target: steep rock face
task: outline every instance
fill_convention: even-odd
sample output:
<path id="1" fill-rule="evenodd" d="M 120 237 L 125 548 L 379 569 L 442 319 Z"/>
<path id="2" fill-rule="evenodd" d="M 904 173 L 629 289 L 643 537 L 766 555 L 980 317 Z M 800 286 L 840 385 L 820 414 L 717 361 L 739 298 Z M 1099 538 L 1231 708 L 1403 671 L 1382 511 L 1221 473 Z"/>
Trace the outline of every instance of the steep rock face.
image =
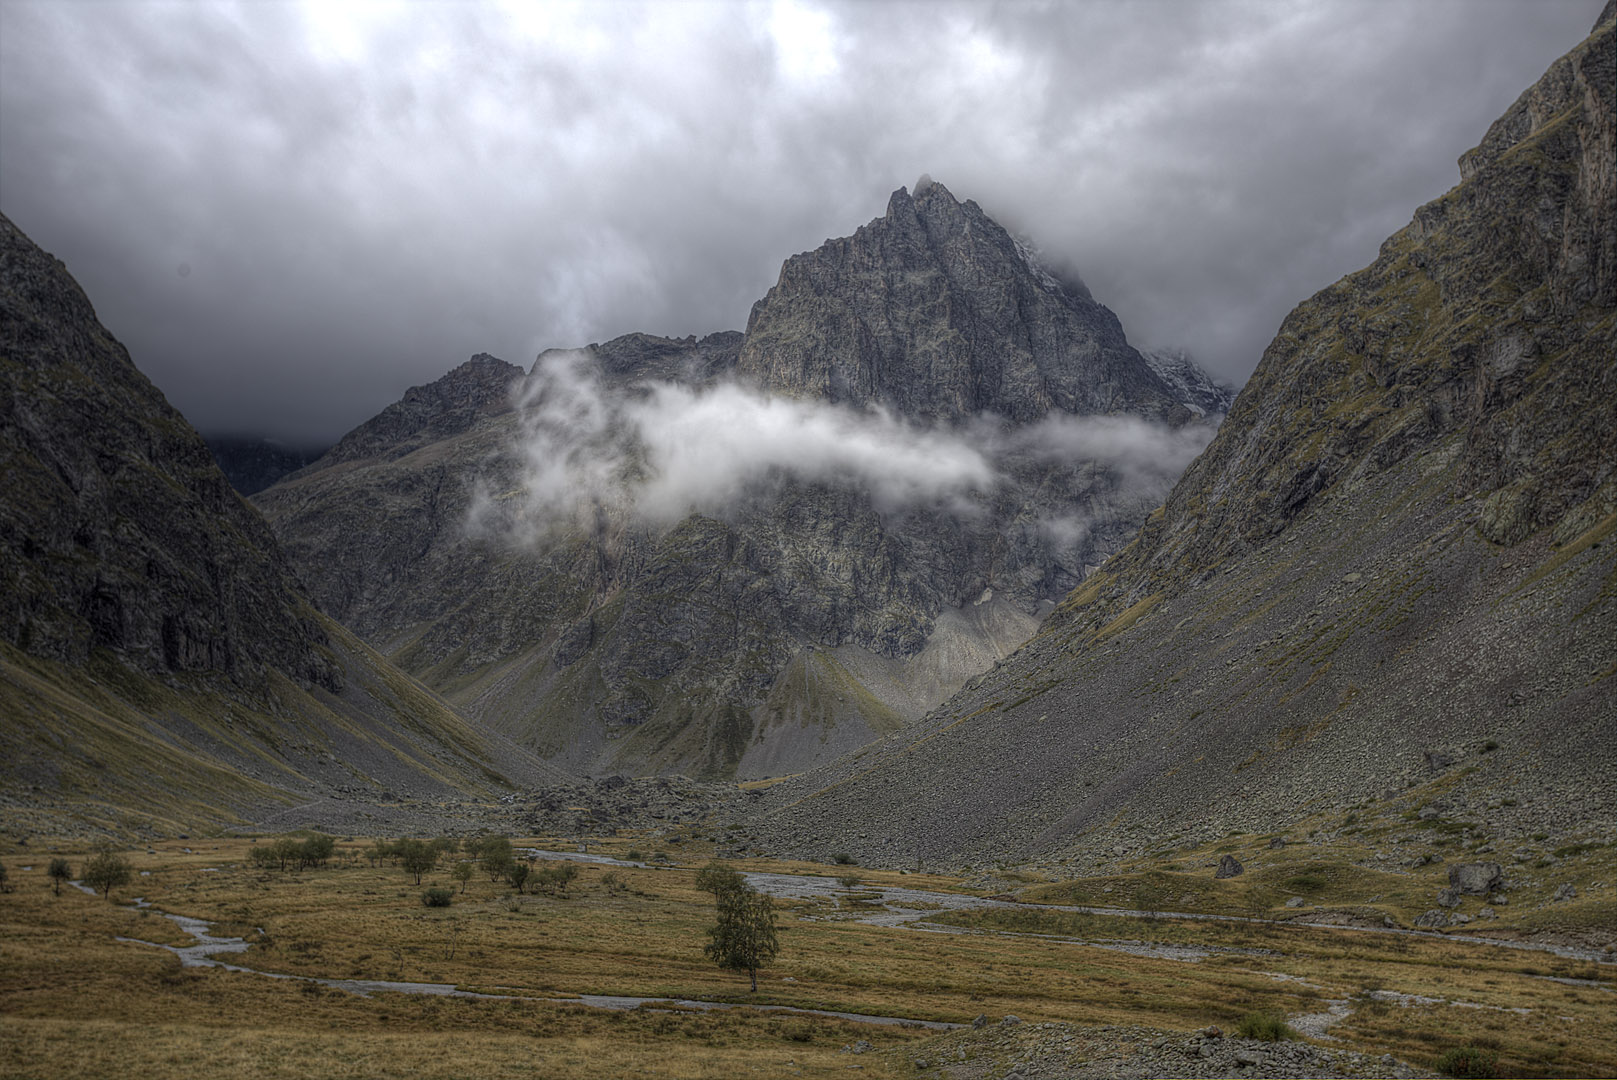
<path id="1" fill-rule="evenodd" d="M 1617 639 L 1613 639 L 1617 444 L 1617 298 L 1613 286 L 1613 27 L 1610 8 L 1594 34 L 1554 66 L 1462 160 L 1463 181 L 1386 242 L 1376 262 L 1319 293 L 1290 314 L 1214 440 L 1133 542 L 1062 604 L 1031 643 L 911 729 L 771 792 L 774 842 L 811 854 L 848 849 L 869 861 L 971 861 L 1015 851 L 1025 858 L 1098 860 L 1241 830 L 1274 832 L 1310 813 L 1354 806 L 1412 812 L 1428 804 L 1489 834 L 1610 829 L 1617 803 L 1609 778 L 1617 764 Z"/>
<path id="2" fill-rule="evenodd" d="M 470 425 L 443 438 L 364 441 L 366 457 L 332 456 L 256 497 L 322 605 L 466 711 L 570 767 L 585 771 L 681 771 L 713 776 L 788 771 L 838 754 L 917 716 L 1032 632 L 1039 616 L 1130 536 L 1173 475 L 1106 457 L 1107 427 L 1088 429 L 1067 410 L 1117 411 L 1131 423 L 1193 415 L 1122 337 L 1114 317 L 1084 294 L 1069 293 L 977 208 L 934 184 L 917 200 L 898 192 L 888 215 L 848 239 L 791 260 L 748 331 L 680 341 L 636 333 L 584 350 L 587 412 L 646 399 L 656 385 L 693 393 L 739 385 L 869 418 L 863 406 L 880 405 L 906 425 L 976 446 L 992 463 L 995 479 L 961 498 L 892 503 L 857 480 L 796 476 L 789 465 L 733 498 L 671 522 L 653 522 L 601 491 L 590 515 L 534 508 L 533 470 L 578 453 L 637 476 L 658 471 L 643 442 L 607 425 L 587 448 L 562 443 L 525 455 L 536 412 L 562 390 L 546 353 L 504 410 L 487 404 Z M 863 326 L 870 346 L 856 363 L 844 351 L 840 327 Z M 1164 425 L 1150 429 L 1175 446 L 1211 435 Z M 437 384 L 410 392 L 415 401 L 443 397 Z M 888 289 L 877 328 L 869 299 Z M 1068 422 L 1054 438 L 1037 420 Z"/>
<path id="3" fill-rule="evenodd" d="M 249 678 L 269 666 L 336 691 L 342 680 L 322 649 L 327 637 L 301 598 L 269 528 L 229 486 L 202 440 L 131 362 L 125 350 L 101 327 L 88 300 L 60 263 L 41 251 L 7 219 L 0 219 L 0 338 L 5 378 L 0 387 L 0 454 L 4 454 L 6 497 L 0 505 L 0 546 L 6 555 L 0 585 L 0 639 L 36 656 L 82 663 L 96 647 L 110 649 L 147 673 L 217 671 Z"/>
<path id="4" fill-rule="evenodd" d="M 1038 265 L 1031 253 L 971 201 L 958 202 L 943 185 L 923 178 L 913 196 L 902 188 L 892 194 L 886 214 L 844 238 L 786 260 L 778 283 L 752 310 L 738 369 L 771 392 L 855 405 L 878 404 L 926 421 L 959 421 L 987 412 L 1022 423 L 1051 413 L 1166 415 L 1174 405 L 1171 394 L 1125 339 L 1119 320 L 1080 286 L 1068 289 Z"/>
<path id="5" fill-rule="evenodd" d="M 75 831 L 88 820 L 120 829 L 239 819 L 310 795 L 348 792 L 365 796 L 481 792 L 553 774 L 520 750 L 474 731 L 433 696 L 315 610 L 302 593 L 265 520 L 232 490 L 203 441 L 133 364 L 125 350 L 98 322 L 88 300 L 64 268 L 0 216 L 0 525 L 0 798 L 18 827 Z"/>

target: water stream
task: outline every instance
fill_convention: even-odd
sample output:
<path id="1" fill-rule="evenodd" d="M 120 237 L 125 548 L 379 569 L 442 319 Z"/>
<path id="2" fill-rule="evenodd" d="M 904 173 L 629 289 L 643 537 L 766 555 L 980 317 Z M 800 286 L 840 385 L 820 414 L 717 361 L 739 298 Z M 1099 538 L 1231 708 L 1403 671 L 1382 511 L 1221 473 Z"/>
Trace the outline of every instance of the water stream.
<path id="1" fill-rule="evenodd" d="M 1312 928 L 1409 937 L 1539 952 L 1612 966 L 1615 961 L 1601 951 L 1554 944 L 1514 941 L 1395 927 L 1360 926 L 1203 913 L 1030 903 L 869 883 L 858 885 L 855 895 L 874 898 L 864 909 L 840 917 L 878 925 L 936 932 L 971 932 L 927 922 L 938 910 L 986 910 L 995 909 L 1082 913 L 1140 919 L 1169 919 Z M 746 871 L 742 875 L 758 891 L 783 899 L 812 900 L 839 899 L 849 894 L 831 877 Z M 1173 946 L 1160 943 L 1122 940 L 1057 939 L 1137 954 L 1192 960 L 1227 951 L 1269 955 L 1269 950 L 1232 950 L 1209 946 Z M 595 854 L 522 849 L 538 857 L 644 869 L 650 864 L 619 860 Z M 1019 937 L 1047 936 L 1017 933 Z"/>

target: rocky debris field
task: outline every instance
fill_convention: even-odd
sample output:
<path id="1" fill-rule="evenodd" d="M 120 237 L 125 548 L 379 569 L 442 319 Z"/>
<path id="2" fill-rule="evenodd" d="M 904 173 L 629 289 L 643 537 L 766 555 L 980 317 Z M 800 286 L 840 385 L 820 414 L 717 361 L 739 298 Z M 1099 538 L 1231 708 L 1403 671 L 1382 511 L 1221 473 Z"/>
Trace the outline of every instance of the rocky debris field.
<path id="1" fill-rule="evenodd" d="M 1009 1015 L 996 1024 L 979 1017 L 978 1026 L 935 1040 L 923 1052 L 906 1051 L 917 1076 L 967 1080 L 1080 1080 L 1084 1078 L 1217 1077 L 1425 1077 L 1437 1075 L 1393 1058 L 1325 1048 L 1299 1042 L 1272 1042 L 1223 1036 L 1214 1029 L 1190 1033 L 1139 1027 L 1082 1027 L 1064 1023 L 1026 1024 Z"/>

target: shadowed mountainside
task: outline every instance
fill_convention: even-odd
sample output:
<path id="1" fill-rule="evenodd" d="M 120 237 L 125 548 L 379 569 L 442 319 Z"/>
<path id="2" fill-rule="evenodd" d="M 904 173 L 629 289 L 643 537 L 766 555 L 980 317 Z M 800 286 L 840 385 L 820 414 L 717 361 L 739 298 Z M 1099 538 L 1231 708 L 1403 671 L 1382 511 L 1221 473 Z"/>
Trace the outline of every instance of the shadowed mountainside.
<path id="1" fill-rule="evenodd" d="M 0 216 L 0 461 L 6 481 L 0 512 L 0 769 L 8 822 L 25 829 L 62 827 L 69 819 L 102 827 L 228 819 L 315 795 L 347 791 L 366 797 L 488 792 L 552 773 L 534 759 L 471 729 L 445 705 L 308 604 L 264 519 L 232 490 L 203 441 L 131 362 L 64 267 Z"/>
<path id="2" fill-rule="evenodd" d="M 759 834 L 786 850 L 816 854 L 845 849 L 878 864 L 1007 858 L 1100 860 L 1213 839 L 1232 829 L 1269 832 L 1318 810 L 1375 806 L 1502 831 L 1605 829 L 1617 818 L 1617 638 L 1611 633 L 1617 600 L 1617 413 L 1617 163 L 1614 158 L 1612 6 L 1589 38 L 1550 68 L 1460 161 L 1462 182 L 1385 242 L 1376 261 L 1303 302 L 1289 315 L 1213 441 L 1134 541 L 1064 601 L 1032 642 L 922 720 L 880 743 L 769 791 L 773 819 Z"/>

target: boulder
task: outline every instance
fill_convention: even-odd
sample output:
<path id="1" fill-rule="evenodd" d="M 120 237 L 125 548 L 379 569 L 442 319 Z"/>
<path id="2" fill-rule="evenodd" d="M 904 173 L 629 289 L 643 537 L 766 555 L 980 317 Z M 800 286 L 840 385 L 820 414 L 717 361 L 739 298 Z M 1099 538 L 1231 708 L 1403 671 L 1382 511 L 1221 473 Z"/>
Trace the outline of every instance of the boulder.
<path id="1" fill-rule="evenodd" d="M 1414 926 L 1423 929 L 1441 929 L 1448 925 L 1450 916 L 1448 912 L 1440 908 L 1427 910 L 1415 919 Z"/>
<path id="2" fill-rule="evenodd" d="M 1502 886 L 1504 879 L 1502 868 L 1498 863 L 1488 862 L 1459 864 L 1449 870 L 1449 885 L 1452 890 L 1465 895 L 1485 895 Z"/>
<path id="3" fill-rule="evenodd" d="M 1244 873 L 1244 866 L 1230 854 L 1225 854 L 1221 859 L 1215 873 L 1215 879 L 1227 879 Z"/>

